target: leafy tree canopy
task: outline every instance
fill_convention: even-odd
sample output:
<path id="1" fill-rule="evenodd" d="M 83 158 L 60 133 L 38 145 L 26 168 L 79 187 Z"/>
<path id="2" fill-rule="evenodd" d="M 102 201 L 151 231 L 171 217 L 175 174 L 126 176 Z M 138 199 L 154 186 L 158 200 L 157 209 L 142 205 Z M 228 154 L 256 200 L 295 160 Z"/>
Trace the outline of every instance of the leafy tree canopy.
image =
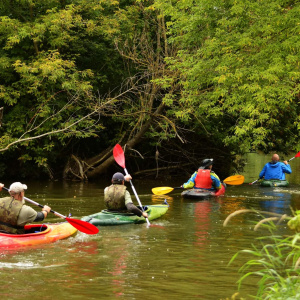
<path id="1" fill-rule="evenodd" d="M 299 147 L 298 134 L 300 125 L 299 108 L 299 40 L 300 24 L 298 20 L 300 5 L 297 1 L 271 0 L 262 1 L 200 0 L 165 1 L 161 0 L 117 1 L 77 0 L 3 0 L 0 4 L 0 147 L 2 157 L 11 157 L 25 165 L 33 162 L 51 173 L 50 168 L 73 155 L 81 173 L 95 174 L 104 170 L 108 163 L 99 166 L 93 165 L 103 161 L 99 157 L 106 157 L 115 142 L 121 142 L 132 147 L 139 144 L 145 149 L 171 148 L 163 144 L 177 145 L 179 154 L 185 153 L 179 144 L 170 140 L 174 138 L 184 142 L 195 133 L 201 140 L 208 140 L 220 149 L 229 149 L 234 155 L 256 150 L 288 152 Z M 83 162 L 75 155 L 89 157 L 88 162 Z"/>
<path id="2" fill-rule="evenodd" d="M 2 150 L 16 151 L 16 159 L 23 162 L 34 160 L 40 165 L 48 169 L 48 160 L 59 156 L 61 146 L 67 145 L 72 139 L 83 139 L 93 136 L 103 128 L 98 116 L 101 110 L 102 100 L 95 96 L 96 91 L 107 92 L 107 85 L 114 87 L 127 71 L 117 67 L 123 63 L 119 54 L 115 51 L 112 42 L 107 38 L 106 25 L 108 17 L 114 10 L 119 9 L 119 3 L 115 1 L 109 1 L 101 2 L 93 0 L 64 1 L 50 0 L 3 0 L 0 5 L 0 105 L 3 109 L 0 144 Z M 49 136 L 49 138 L 40 138 L 44 136 Z"/>
<path id="3" fill-rule="evenodd" d="M 300 4 L 296 1 L 229 1 L 210 0 L 206 1 L 167 1 L 155 0 L 155 7 L 163 11 L 168 18 L 169 42 L 176 45 L 180 49 L 176 56 L 168 59 L 169 67 L 181 74 L 171 79 L 177 81 L 181 88 L 176 97 L 167 96 L 166 100 L 169 105 L 177 104 L 179 108 L 173 112 L 178 118 L 187 123 L 194 122 L 196 127 L 203 131 L 203 127 L 214 138 L 223 140 L 226 145 L 238 152 L 242 152 L 261 149 L 267 152 L 274 149 L 286 151 L 299 147 L 298 134 L 299 128 L 299 68 L 300 24 L 298 19 Z"/>

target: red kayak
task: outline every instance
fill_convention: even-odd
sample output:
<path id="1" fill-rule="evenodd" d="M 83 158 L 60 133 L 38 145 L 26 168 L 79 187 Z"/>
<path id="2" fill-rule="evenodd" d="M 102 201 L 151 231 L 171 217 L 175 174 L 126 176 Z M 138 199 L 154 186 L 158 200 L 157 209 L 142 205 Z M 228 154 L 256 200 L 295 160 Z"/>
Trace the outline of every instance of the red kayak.
<path id="1" fill-rule="evenodd" d="M 15 249 L 23 247 L 28 247 L 37 245 L 46 244 L 52 243 L 58 240 L 67 238 L 74 235 L 78 230 L 67 222 L 63 223 L 49 224 L 33 224 L 25 225 L 25 234 L 12 234 L 0 233 L 0 249 Z"/>

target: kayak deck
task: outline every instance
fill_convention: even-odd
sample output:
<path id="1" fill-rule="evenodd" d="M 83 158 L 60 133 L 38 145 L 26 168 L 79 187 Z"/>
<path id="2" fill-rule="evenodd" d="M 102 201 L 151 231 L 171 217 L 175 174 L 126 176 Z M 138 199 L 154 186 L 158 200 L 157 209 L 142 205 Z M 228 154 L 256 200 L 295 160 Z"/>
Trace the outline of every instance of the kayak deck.
<path id="1" fill-rule="evenodd" d="M 77 229 L 75 228 L 67 222 L 62 223 L 50 224 L 31 224 L 25 225 L 25 234 L 9 234 L 0 232 L 0 249 L 13 249 L 23 247 L 27 247 L 36 245 L 47 244 L 52 243 L 58 240 L 67 238 L 73 235 L 77 232 Z"/>
<path id="2" fill-rule="evenodd" d="M 289 182 L 286 180 L 279 180 L 275 179 L 271 179 L 269 180 L 262 180 L 260 183 L 261 186 L 264 187 L 285 187 L 289 185 Z"/>
<path id="3" fill-rule="evenodd" d="M 139 217 L 133 213 L 127 212 L 114 211 L 102 210 L 103 211 L 87 216 L 83 217 L 82 220 L 90 223 L 96 226 L 106 226 L 119 225 L 132 224 L 145 223 L 146 219 L 143 217 Z M 167 204 L 162 204 L 160 205 L 149 205 L 143 207 L 145 212 L 147 212 L 149 221 L 156 219 L 160 217 L 166 213 L 169 207 Z"/>
<path id="4" fill-rule="evenodd" d="M 207 199 L 211 197 L 215 197 L 220 196 L 225 194 L 225 187 L 222 183 L 222 188 L 218 191 L 217 192 L 211 191 L 204 189 L 192 189 L 185 191 L 181 193 L 181 196 L 186 199 L 193 199 L 198 200 Z"/>

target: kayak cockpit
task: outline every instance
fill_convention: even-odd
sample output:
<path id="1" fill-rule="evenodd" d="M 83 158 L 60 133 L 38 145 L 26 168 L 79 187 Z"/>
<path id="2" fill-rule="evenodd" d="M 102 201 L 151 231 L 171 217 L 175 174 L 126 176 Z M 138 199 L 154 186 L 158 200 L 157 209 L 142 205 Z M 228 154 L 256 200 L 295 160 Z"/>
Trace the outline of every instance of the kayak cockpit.
<path id="1" fill-rule="evenodd" d="M 103 214 L 114 215 L 131 216 L 136 216 L 135 214 L 129 211 L 123 210 L 113 210 L 105 209 L 101 211 Z M 148 207 L 147 206 L 143 206 L 143 210 L 140 206 L 137 206 L 137 208 L 143 211 L 147 211 L 148 209 Z"/>
<path id="2" fill-rule="evenodd" d="M 112 215 L 121 215 L 130 216 L 134 216 L 135 214 L 125 210 L 119 210 L 121 211 L 115 210 L 111 210 L 105 209 L 101 211 L 102 213 Z"/>
<path id="3" fill-rule="evenodd" d="M 14 234 L 2 232 L 0 232 L 0 235 L 4 236 L 13 237 L 22 237 L 35 236 L 48 233 L 50 230 L 50 229 L 47 224 L 27 224 L 29 225 L 25 225 L 24 230 L 25 228 L 25 233 L 23 234 Z"/>
<path id="4" fill-rule="evenodd" d="M 49 232 L 50 229 L 47 224 L 27 224 L 29 225 L 25 225 L 25 235 L 32 234 L 37 234 L 41 233 L 43 234 L 47 232 Z"/>

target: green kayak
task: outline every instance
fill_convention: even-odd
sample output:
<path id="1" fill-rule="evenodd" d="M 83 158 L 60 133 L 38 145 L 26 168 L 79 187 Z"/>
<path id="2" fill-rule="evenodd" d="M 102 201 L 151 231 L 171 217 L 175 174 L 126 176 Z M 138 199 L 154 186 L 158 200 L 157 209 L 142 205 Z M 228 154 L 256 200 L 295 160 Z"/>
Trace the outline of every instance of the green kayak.
<path id="1" fill-rule="evenodd" d="M 103 211 L 87 216 L 83 217 L 82 220 L 90 223 L 96 226 L 106 226 L 119 225 L 130 224 L 145 223 L 146 219 L 143 217 L 139 217 L 133 213 L 127 212 L 110 211 L 106 210 L 101 210 Z M 159 205 L 152 205 L 144 206 L 144 211 L 148 212 L 148 217 L 149 221 L 156 219 L 160 217 L 166 213 L 169 207 L 169 204 L 163 204 Z"/>
<path id="2" fill-rule="evenodd" d="M 262 180 L 260 183 L 261 186 L 266 187 L 285 187 L 289 185 L 289 182 L 286 180 L 280 180 L 273 179 L 269 180 Z"/>

